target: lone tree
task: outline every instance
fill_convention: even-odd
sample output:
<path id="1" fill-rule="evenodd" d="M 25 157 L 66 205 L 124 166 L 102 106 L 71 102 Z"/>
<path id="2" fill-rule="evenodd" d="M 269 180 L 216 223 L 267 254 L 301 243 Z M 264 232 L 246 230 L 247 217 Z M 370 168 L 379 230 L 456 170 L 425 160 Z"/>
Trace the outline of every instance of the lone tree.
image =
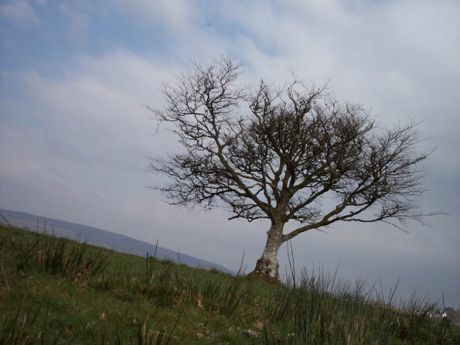
<path id="1" fill-rule="evenodd" d="M 152 171 L 169 176 L 169 184 L 160 187 L 173 205 L 202 205 L 208 209 L 218 206 L 227 206 L 232 215 L 229 219 L 243 218 L 247 220 L 266 219 L 270 221 L 265 248 L 252 274 L 278 279 L 278 250 L 283 243 L 307 231 L 326 227 L 337 222 L 387 222 L 399 227 L 407 219 L 421 220 L 413 197 L 423 192 L 420 182 L 424 172 L 419 163 L 427 158 L 428 153 L 417 153 L 418 136 L 414 125 L 388 130 L 377 128 L 362 106 L 336 101 L 322 88 L 306 88 L 302 83 L 294 82 L 283 88 L 275 90 L 262 81 L 256 90 L 251 92 L 238 85 L 239 67 L 226 58 L 206 67 L 195 65 L 192 74 L 180 76 L 175 82 L 164 85 L 165 108 L 154 111 L 160 120 L 171 124 L 185 152 L 150 161 Z M 284 230 L 288 221 L 296 221 L 299 226 L 290 231 Z"/>

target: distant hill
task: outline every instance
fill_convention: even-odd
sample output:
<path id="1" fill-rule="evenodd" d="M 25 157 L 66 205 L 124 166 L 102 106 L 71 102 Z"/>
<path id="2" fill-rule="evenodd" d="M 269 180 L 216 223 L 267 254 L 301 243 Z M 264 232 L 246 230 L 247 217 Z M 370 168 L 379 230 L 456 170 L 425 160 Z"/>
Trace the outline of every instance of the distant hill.
<path id="1" fill-rule="evenodd" d="M 114 233 L 109 231 L 84 225 L 31 214 L 23 212 L 1 209 L 1 213 L 12 226 L 23 228 L 33 231 L 38 231 L 43 232 L 45 225 L 47 233 L 74 240 L 85 241 L 90 244 L 107 248 L 117 251 L 136 255 L 140 256 L 144 256 L 148 253 L 152 256 L 156 255 L 159 260 L 169 260 L 178 263 L 184 264 L 192 267 L 208 269 L 216 269 L 223 272 L 230 273 L 234 273 L 221 265 L 158 246 L 123 235 Z M 0 216 L 0 224 L 6 224 L 6 221 Z"/>

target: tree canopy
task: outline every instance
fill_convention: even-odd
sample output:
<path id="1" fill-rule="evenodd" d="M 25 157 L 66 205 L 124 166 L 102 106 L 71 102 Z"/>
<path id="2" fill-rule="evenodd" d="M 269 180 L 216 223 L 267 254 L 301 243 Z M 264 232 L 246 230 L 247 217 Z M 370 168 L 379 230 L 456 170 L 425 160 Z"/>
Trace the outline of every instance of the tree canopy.
<path id="1" fill-rule="evenodd" d="M 276 254 L 280 244 L 308 230 L 321 228 L 336 222 L 387 222 L 399 227 L 407 219 L 421 220 L 423 215 L 418 209 L 415 197 L 424 191 L 421 182 L 425 172 L 420 163 L 428 157 L 428 153 L 417 151 L 419 136 L 415 125 L 386 129 L 378 128 L 363 106 L 336 100 L 325 87 L 308 87 L 296 80 L 282 88 L 271 87 L 263 81 L 253 90 L 241 86 L 238 82 L 240 67 L 228 59 L 222 59 L 209 66 L 194 65 L 194 71 L 164 86 L 165 108 L 154 111 L 160 120 L 172 124 L 172 129 L 185 151 L 151 161 L 151 171 L 164 174 L 170 178 L 168 184 L 160 187 L 171 204 L 182 205 L 200 204 L 207 208 L 226 206 L 231 214 L 229 219 L 242 218 L 247 220 L 266 219 L 270 221 L 266 248 L 256 268 L 257 272 L 275 277 L 278 273 Z M 294 220 L 300 225 L 288 232 L 284 232 L 284 224 Z"/>

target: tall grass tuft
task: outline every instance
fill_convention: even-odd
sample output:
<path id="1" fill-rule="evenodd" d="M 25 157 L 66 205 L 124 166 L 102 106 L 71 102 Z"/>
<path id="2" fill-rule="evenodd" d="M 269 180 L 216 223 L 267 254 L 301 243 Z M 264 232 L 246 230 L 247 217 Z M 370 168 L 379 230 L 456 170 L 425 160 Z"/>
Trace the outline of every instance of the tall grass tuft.
<path id="1" fill-rule="evenodd" d="M 320 271 L 320 274 L 309 274 L 304 270 L 299 283 L 292 282 L 274 293 L 272 300 L 275 302 L 270 316 L 272 323 L 278 326 L 264 332 L 262 344 L 294 344 L 317 345 L 390 344 L 452 344 L 453 334 L 448 332 L 449 328 L 427 317 L 429 311 L 433 311 L 433 305 L 414 299 L 396 309 L 392 302 L 395 291 L 391 292 L 389 298 L 385 301 L 381 294 L 372 293 L 373 287 L 366 290 L 364 281 L 357 281 L 354 287 L 336 280 L 336 274 L 329 276 Z"/>
<path id="2" fill-rule="evenodd" d="M 61 274 L 76 279 L 83 280 L 101 273 L 105 270 L 108 264 L 107 256 L 102 255 L 100 251 L 95 250 L 85 243 L 75 242 L 49 235 L 39 236 L 26 236 L 20 234 L 11 238 L 11 243 L 14 249 L 14 258 L 16 270 L 24 272 L 34 269 L 51 274 Z"/>
<path id="3" fill-rule="evenodd" d="M 242 292 L 242 283 L 244 279 L 244 273 L 240 265 L 240 268 L 236 275 L 230 280 L 230 282 L 222 286 L 220 293 L 219 300 L 221 301 L 220 306 L 220 312 L 225 315 L 232 315 L 241 304 L 244 296 L 250 293 L 246 290 Z"/>
<path id="4" fill-rule="evenodd" d="M 125 344 L 134 345 L 172 345 L 179 344 L 179 339 L 177 336 L 173 335 L 178 323 L 179 317 L 176 322 L 169 330 L 163 327 L 159 331 L 150 328 L 150 326 L 147 320 L 141 323 L 137 323 L 128 328 L 124 328 L 117 326 L 111 329 L 106 328 L 103 321 L 101 321 L 101 330 L 94 342 L 97 345 L 127 345 Z"/>
<path id="5" fill-rule="evenodd" d="M 0 345 L 8 345 L 12 344 L 19 345 L 46 344 L 57 343 L 52 339 L 57 339 L 59 331 L 49 329 L 48 324 L 48 310 L 49 304 L 46 302 L 38 302 L 34 300 L 30 303 L 26 303 L 25 297 L 23 297 L 18 308 L 13 312 L 0 328 Z"/>
<path id="6" fill-rule="evenodd" d="M 105 258 L 97 252 L 89 252 L 89 246 L 85 243 L 78 243 L 70 246 L 68 241 L 66 240 L 51 236 L 47 236 L 36 252 L 36 262 L 38 267 L 44 272 L 54 274 L 62 274 L 73 278 L 86 279 L 103 271 L 107 265 Z"/>
<path id="7" fill-rule="evenodd" d="M 43 345 L 70 344 L 74 343 L 72 339 L 67 339 L 65 342 L 61 337 L 62 329 L 51 328 L 48 324 L 49 306 L 48 302 L 40 302 L 35 299 L 28 301 L 24 296 L 19 306 L 0 327 L 0 345 L 30 345 L 39 344 Z M 162 327 L 158 330 L 152 328 L 152 324 L 145 320 L 144 322 L 134 323 L 127 327 L 119 325 L 108 325 L 103 313 L 99 318 L 99 329 L 89 330 L 84 343 L 99 345 L 109 345 L 116 344 L 123 345 L 127 344 L 132 345 L 173 345 L 178 344 L 178 338 L 174 334 L 180 319 L 180 315 L 176 320 L 172 327 Z M 93 323 L 97 324 L 97 320 L 93 320 Z"/>
<path id="8" fill-rule="evenodd" d="M 10 242 L 14 250 L 14 255 L 15 267 L 17 271 L 26 271 L 30 269 L 33 265 L 33 259 L 37 249 L 41 242 L 41 238 L 35 237 L 30 238 L 24 235 L 15 229 L 13 233 L 17 236 L 13 236 Z"/>

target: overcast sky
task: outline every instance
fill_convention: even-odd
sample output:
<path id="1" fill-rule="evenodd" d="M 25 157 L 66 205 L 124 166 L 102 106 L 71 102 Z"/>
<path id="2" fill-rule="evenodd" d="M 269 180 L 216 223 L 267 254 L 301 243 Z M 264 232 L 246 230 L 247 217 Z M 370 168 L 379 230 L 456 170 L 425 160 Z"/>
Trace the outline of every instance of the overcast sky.
<path id="1" fill-rule="evenodd" d="M 429 190 L 418 202 L 425 211 L 442 210 L 450 215 L 426 219 L 430 225 L 408 224 L 406 233 L 383 224 L 335 224 L 323 232 L 308 232 L 293 240 L 296 264 L 308 268 L 318 264 L 332 273 L 339 264 L 339 276 L 345 280 L 366 279 L 371 282 L 381 280 L 385 292 L 400 279 L 398 297 L 407 298 L 415 289 L 419 296 L 438 301 L 444 296 L 447 305 L 460 307 L 460 89 L 460 1 L 309 0 L 249 1 L 115 0 L 85 1 L 1 0 L 0 8 L 0 207 L 29 212 L 103 228 L 153 243 L 159 238 L 160 245 L 237 269 L 243 253 L 249 271 L 261 253 L 268 224 L 264 222 L 227 221 L 228 215 L 222 209 L 209 212 L 170 207 L 162 196 L 146 186 L 161 183 L 162 179 L 147 172 L 147 157 L 173 152 L 178 148 L 177 140 L 161 128 L 156 133 L 156 123 L 146 106 L 159 107 L 163 104 L 160 84 L 189 69 L 191 60 L 206 63 L 223 56 L 230 56 L 243 65 L 243 78 L 247 84 L 256 84 L 260 78 L 279 85 L 290 80 L 292 73 L 307 83 L 329 81 L 337 98 L 366 105 L 381 126 L 391 127 L 412 122 L 421 122 L 419 128 L 426 141 L 421 148 L 437 148 L 425 165 L 430 173 L 425 182 Z M 281 267 L 286 265 L 284 245 Z"/>

